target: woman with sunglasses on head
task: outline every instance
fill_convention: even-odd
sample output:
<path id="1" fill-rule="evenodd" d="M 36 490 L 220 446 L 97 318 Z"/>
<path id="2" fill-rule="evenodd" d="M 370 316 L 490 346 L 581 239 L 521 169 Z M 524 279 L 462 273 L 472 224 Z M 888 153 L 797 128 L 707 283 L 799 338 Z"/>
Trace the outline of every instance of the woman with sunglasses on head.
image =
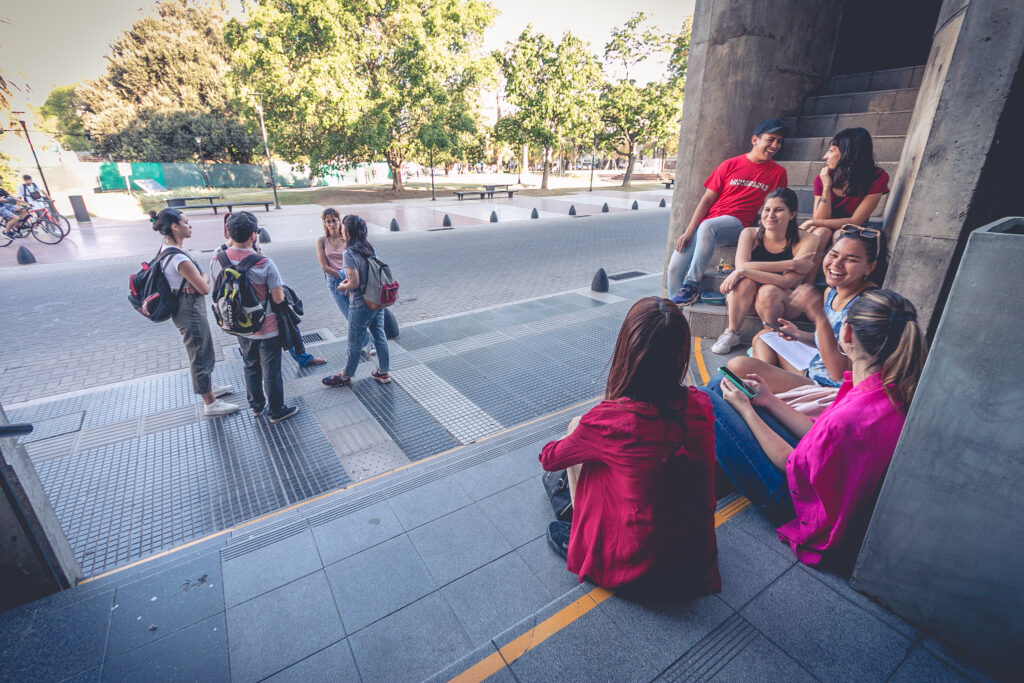
<path id="1" fill-rule="evenodd" d="M 348 214 L 341 221 L 343 236 L 347 244 L 343 257 L 343 270 L 345 277 L 336 287 L 337 291 L 347 294 L 349 298 L 348 339 L 348 358 L 344 372 L 323 378 L 322 383 L 327 386 L 336 387 L 351 385 L 353 375 L 358 368 L 363 340 L 368 330 L 378 354 L 378 368 L 371 372 L 371 377 L 380 384 L 390 384 L 389 369 L 389 350 L 384 328 L 385 309 L 371 309 L 365 301 L 360 288 L 368 274 L 368 258 L 375 255 L 375 250 L 367 239 L 367 225 L 364 219 L 356 215 Z"/>
<path id="2" fill-rule="evenodd" d="M 714 353 L 724 355 L 740 342 L 740 331 L 745 317 L 753 307 L 762 320 L 773 321 L 780 317 L 795 317 L 799 312 L 788 304 L 790 292 L 802 281 L 811 269 L 818 240 L 814 235 L 799 230 L 797 223 L 798 199 L 794 191 L 788 188 L 778 188 L 767 195 L 761 210 L 758 226 L 745 228 L 739 235 L 734 269 L 722 283 L 719 290 L 725 295 L 728 309 L 728 326 L 711 348 Z"/>
<path id="3" fill-rule="evenodd" d="M 887 257 L 886 238 L 884 233 L 876 229 L 848 226 L 841 230 L 825 257 L 824 266 L 827 288 L 823 297 L 812 285 L 803 284 L 796 288 L 790 297 L 790 305 L 804 314 L 816 326 L 813 333 L 801 330 L 789 320 L 781 317 L 777 320 L 782 338 L 815 347 L 817 352 L 805 371 L 795 368 L 776 352 L 762 339 L 755 337 L 753 348 L 754 357 L 741 356 L 730 359 L 726 367 L 741 377 L 750 373 L 758 374 L 773 393 L 781 393 L 806 385 L 839 388 L 845 371 L 850 370 L 850 360 L 841 353 L 838 343 L 839 330 L 850 308 L 865 291 L 876 287 L 868 278 L 877 267 L 884 267 Z"/>
<path id="4" fill-rule="evenodd" d="M 877 493 L 894 452 L 926 359 L 926 347 L 913 304 L 889 289 L 865 292 L 852 307 L 839 332 L 840 351 L 852 362 L 834 402 L 814 421 L 774 396 L 762 378 L 752 373 L 742 378 L 756 395 L 752 400 L 730 381 L 717 374 L 705 389 L 714 405 L 717 461 L 733 483 L 778 526 L 780 539 L 790 544 L 800 561 L 810 565 L 826 564 L 848 571 L 860 546 Z"/>
<path id="5" fill-rule="evenodd" d="M 348 292 L 338 289 L 338 285 L 345 279 L 343 257 L 348 245 L 343 235 L 341 217 L 335 208 L 327 208 L 321 213 L 324 235 L 317 238 L 316 245 L 317 258 L 325 278 L 328 290 L 344 318 L 349 321 L 350 303 Z M 371 343 L 369 332 L 364 337 L 360 358 L 368 360 L 377 354 Z"/>
<path id="6" fill-rule="evenodd" d="M 848 224 L 863 226 L 869 219 L 884 194 L 889 192 L 889 174 L 874 163 L 872 138 L 866 129 L 857 127 L 840 130 L 831 140 L 824 156 L 825 165 L 814 182 L 814 205 L 811 219 L 803 223 L 800 227 L 819 237 L 819 247 L 813 269 L 806 282 L 811 282 L 820 273 L 824 254 L 833 240 L 835 232 Z"/>
<path id="7" fill-rule="evenodd" d="M 601 586 L 666 597 L 696 596 L 718 591 L 722 587 L 716 560 L 713 419 L 708 398 L 695 388 L 683 386 L 690 354 L 690 329 L 678 306 L 669 300 L 651 296 L 636 302 L 625 317 L 613 353 L 604 400 L 582 416 L 566 437 L 546 444 L 538 458 L 547 472 L 568 468 L 573 508 L 572 523 L 551 522 L 548 535 L 549 545 L 567 560 L 568 570 Z"/>

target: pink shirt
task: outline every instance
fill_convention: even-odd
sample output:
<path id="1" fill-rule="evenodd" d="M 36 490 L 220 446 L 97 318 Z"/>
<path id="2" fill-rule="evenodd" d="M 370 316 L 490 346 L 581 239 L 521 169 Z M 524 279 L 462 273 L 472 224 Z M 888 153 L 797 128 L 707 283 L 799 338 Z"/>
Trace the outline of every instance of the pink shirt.
<path id="1" fill-rule="evenodd" d="M 903 408 L 894 406 L 882 387 L 879 373 L 869 376 L 854 388 L 850 372 L 846 372 L 835 400 L 822 414 L 799 442 L 787 460 L 786 471 L 796 518 L 778 529 L 779 537 L 790 544 L 800 561 L 813 566 L 821 563 L 823 551 L 834 550 L 844 542 L 860 544 L 862 538 L 845 537 L 848 531 L 859 536 L 866 527 L 866 520 L 892 457 L 905 420 Z"/>

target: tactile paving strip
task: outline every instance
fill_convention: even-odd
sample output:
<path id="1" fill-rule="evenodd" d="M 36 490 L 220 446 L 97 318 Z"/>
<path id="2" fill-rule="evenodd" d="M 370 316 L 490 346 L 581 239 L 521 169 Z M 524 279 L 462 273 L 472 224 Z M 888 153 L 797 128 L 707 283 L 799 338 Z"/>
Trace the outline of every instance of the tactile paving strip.
<path id="1" fill-rule="evenodd" d="M 349 478 L 311 412 L 299 398 L 300 414 L 276 426 L 252 416 L 248 411 L 152 433 L 37 463 L 38 474 L 87 577 L 351 483 Z"/>
<path id="2" fill-rule="evenodd" d="M 22 445 L 78 431 L 81 427 L 84 414 L 82 410 L 63 415 L 49 418 L 33 423 L 33 432 L 20 438 Z"/>
<path id="3" fill-rule="evenodd" d="M 392 376 L 407 393 L 415 400 L 437 421 L 463 444 L 469 443 L 500 430 L 503 426 L 424 365 L 423 364 L 391 372 Z"/>
<path id="4" fill-rule="evenodd" d="M 459 442 L 436 421 L 403 389 L 395 382 L 383 386 L 371 378 L 352 382 L 352 389 L 365 406 L 411 461 L 415 461 L 458 446 Z"/>

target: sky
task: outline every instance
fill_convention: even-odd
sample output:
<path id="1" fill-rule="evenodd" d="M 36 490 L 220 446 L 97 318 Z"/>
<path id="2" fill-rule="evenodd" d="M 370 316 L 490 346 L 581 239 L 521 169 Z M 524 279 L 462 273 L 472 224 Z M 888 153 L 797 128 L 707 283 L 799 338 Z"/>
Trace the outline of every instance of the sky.
<path id="1" fill-rule="evenodd" d="M 34 0 L 25 3 L 12 0 L 0 8 L 0 72 L 14 88 L 13 109 L 23 108 L 26 102 L 35 106 L 41 105 L 53 87 L 98 77 L 104 72 L 107 47 L 137 20 L 147 14 L 153 3 L 146 0 Z M 695 0 L 636 0 L 629 4 L 615 0 L 491 0 L 500 13 L 485 35 L 485 49 L 498 49 L 517 37 L 529 22 L 535 29 L 557 39 L 567 30 L 590 42 L 593 53 L 600 54 L 612 28 L 622 24 L 634 11 L 645 11 L 660 30 L 675 32 L 693 11 Z M 663 65 L 652 65 L 649 69 L 631 74 L 643 81 L 659 77 Z M 241 0 L 226 0 L 230 11 L 236 16 L 241 15 Z"/>

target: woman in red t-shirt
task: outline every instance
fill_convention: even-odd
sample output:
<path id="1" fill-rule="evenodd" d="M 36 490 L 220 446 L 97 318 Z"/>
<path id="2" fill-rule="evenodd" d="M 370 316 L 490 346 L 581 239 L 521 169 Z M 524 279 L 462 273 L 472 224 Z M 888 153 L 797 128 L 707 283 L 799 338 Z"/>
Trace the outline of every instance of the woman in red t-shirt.
<path id="1" fill-rule="evenodd" d="M 648 297 L 637 302 L 627 314 L 615 345 L 604 400 L 584 415 L 565 438 L 546 444 L 539 457 L 547 472 L 569 468 L 574 507 L 572 525 L 555 521 L 549 527 L 549 544 L 567 559 L 568 569 L 583 579 L 608 588 L 628 587 L 639 592 L 680 597 L 715 593 L 722 587 L 716 560 L 713 415 L 708 398 L 695 388 L 683 386 L 690 353 L 690 329 L 679 308 L 668 299 Z"/>
<path id="2" fill-rule="evenodd" d="M 812 218 L 799 227 L 819 237 L 819 244 L 814 266 L 806 281 L 811 283 L 820 274 L 823 256 L 832 243 L 835 232 L 847 225 L 863 226 L 871 216 L 883 195 L 889 192 L 889 174 L 874 163 L 872 137 L 866 129 L 857 127 L 841 130 L 833 137 L 824 156 L 825 165 L 814 182 L 814 205 Z"/>

